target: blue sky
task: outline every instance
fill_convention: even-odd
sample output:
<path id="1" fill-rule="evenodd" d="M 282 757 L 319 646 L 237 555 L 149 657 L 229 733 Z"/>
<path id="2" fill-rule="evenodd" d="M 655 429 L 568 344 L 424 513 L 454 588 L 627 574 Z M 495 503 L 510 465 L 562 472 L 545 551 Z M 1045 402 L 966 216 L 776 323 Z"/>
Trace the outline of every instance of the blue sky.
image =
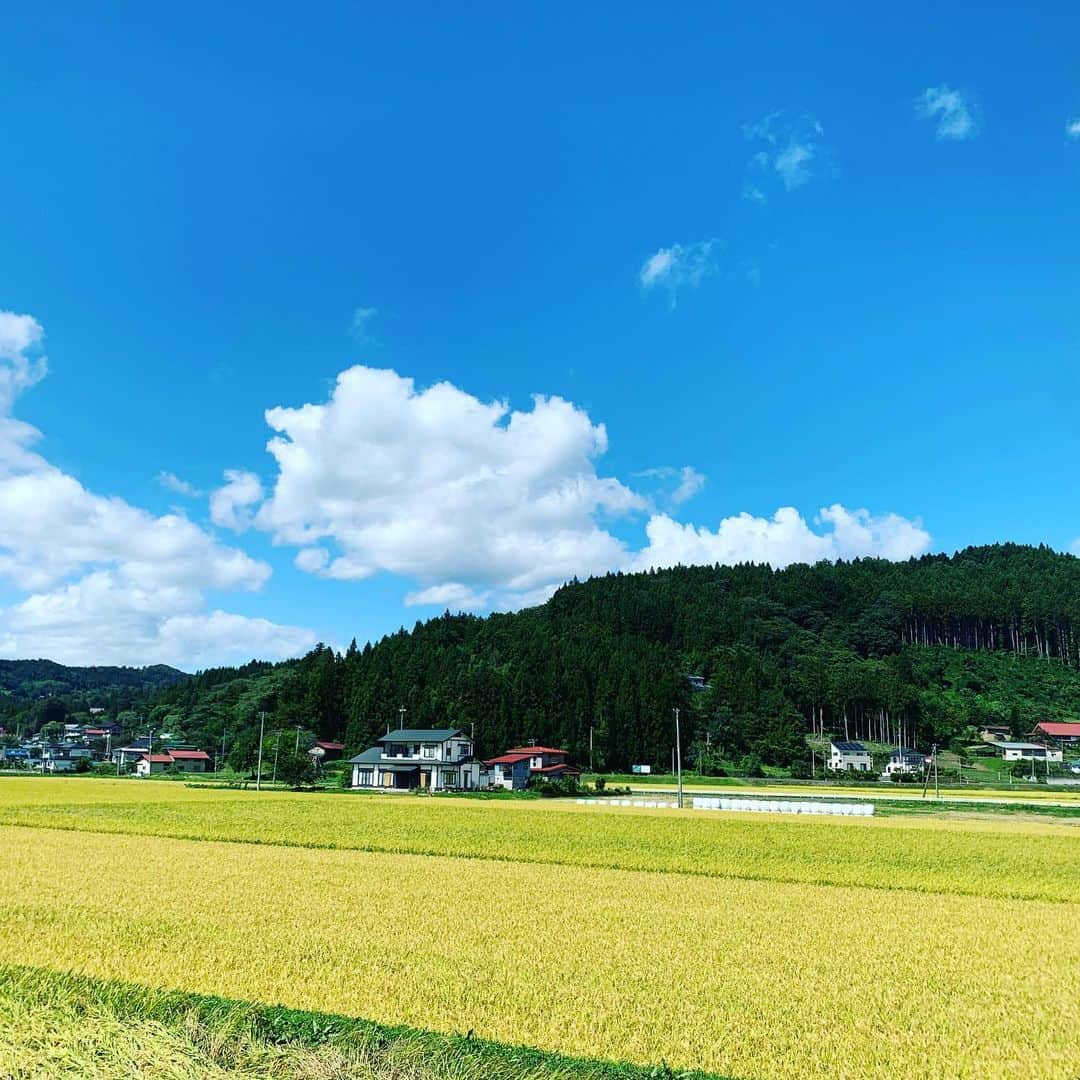
<path id="1" fill-rule="evenodd" d="M 353 5 L 12 5 L 0 12 L 3 163 L 0 173 L 0 436 L 0 653 L 83 662 L 169 662 L 188 667 L 375 637 L 451 606 L 482 610 L 533 603 L 570 575 L 681 562 L 908 554 L 1007 539 L 1069 548 L 1080 533 L 1075 490 L 1080 211 L 1080 78 L 1075 8 L 912 5 L 888 17 L 851 4 L 780 8 L 540 5 Z"/>

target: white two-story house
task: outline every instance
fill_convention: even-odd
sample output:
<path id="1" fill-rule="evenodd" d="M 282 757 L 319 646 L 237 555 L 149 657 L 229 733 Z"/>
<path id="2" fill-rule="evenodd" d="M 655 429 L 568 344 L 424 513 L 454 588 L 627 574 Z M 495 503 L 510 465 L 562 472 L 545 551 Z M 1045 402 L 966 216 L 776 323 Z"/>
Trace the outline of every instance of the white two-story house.
<path id="1" fill-rule="evenodd" d="M 432 791 L 450 789 L 476 789 L 488 786 L 489 771 L 484 764 L 473 758 L 473 741 L 461 729 L 401 729 L 388 733 L 379 740 L 379 744 L 350 759 L 353 788 Z"/>
<path id="2" fill-rule="evenodd" d="M 871 752 L 858 742 L 833 740 L 830 745 L 830 756 L 828 764 L 829 769 L 838 771 L 869 772 L 872 768 L 873 764 Z"/>

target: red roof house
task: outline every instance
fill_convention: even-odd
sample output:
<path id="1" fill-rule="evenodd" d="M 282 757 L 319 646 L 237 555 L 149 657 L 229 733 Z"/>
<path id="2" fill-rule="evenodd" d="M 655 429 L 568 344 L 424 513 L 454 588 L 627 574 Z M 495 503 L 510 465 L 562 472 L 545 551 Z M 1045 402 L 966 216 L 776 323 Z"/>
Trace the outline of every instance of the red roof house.
<path id="1" fill-rule="evenodd" d="M 567 762 L 568 751 L 555 748 L 539 746 L 514 747 L 500 755 L 486 761 L 486 765 L 493 770 L 492 785 L 512 790 L 520 790 L 526 787 L 530 779 L 535 776 L 551 779 L 580 775 L 580 771 Z"/>
<path id="2" fill-rule="evenodd" d="M 344 750 L 344 744 L 338 742 L 323 740 L 316 740 L 308 752 L 312 757 L 322 761 L 330 761 L 340 759 Z"/>
<path id="3" fill-rule="evenodd" d="M 207 772 L 211 757 L 203 750 L 185 750 L 175 749 L 156 754 L 143 754 L 136 766 L 136 774 L 143 776 L 159 773 L 171 768 L 184 772 Z"/>
<path id="4" fill-rule="evenodd" d="M 1048 736 L 1061 746 L 1080 744 L 1080 722 L 1040 722 L 1031 734 L 1036 737 L 1040 735 Z"/>

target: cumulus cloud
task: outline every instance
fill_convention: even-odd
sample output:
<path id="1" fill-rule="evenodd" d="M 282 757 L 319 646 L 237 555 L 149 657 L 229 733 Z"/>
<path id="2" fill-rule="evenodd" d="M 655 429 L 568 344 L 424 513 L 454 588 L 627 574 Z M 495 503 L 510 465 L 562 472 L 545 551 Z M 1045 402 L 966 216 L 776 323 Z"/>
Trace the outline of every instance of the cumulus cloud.
<path id="1" fill-rule="evenodd" d="M 45 656 L 67 663 L 173 663 L 181 666 L 262 656 L 291 656 L 314 642 L 311 632 L 295 627 L 272 627 L 263 620 L 206 612 L 205 592 L 261 589 L 271 569 L 174 512 L 158 517 L 119 498 L 95 494 L 33 450 L 41 433 L 9 414 L 16 396 L 45 375 L 45 358 L 34 354 L 43 336 L 39 324 L 29 317 L 0 312 L 0 383 L 9 395 L 0 401 L 0 576 L 23 596 L 0 612 L 0 651 L 8 655 Z M 227 640 L 220 631 L 225 620 L 234 632 Z"/>
<path id="2" fill-rule="evenodd" d="M 723 519 L 715 530 L 679 522 L 664 514 L 652 516 L 646 527 L 648 545 L 633 558 L 634 569 L 716 563 L 729 565 L 745 562 L 767 563 L 778 568 L 795 563 L 872 556 L 898 561 L 926 552 L 931 538 L 919 523 L 892 513 L 874 517 L 865 509 L 851 511 L 838 504 L 820 510 L 815 520 L 821 531 L 815 531 L 794 507 L 781 507 L 770 519 L 743 513 Z"/>
<path id="3" fill-rule="evenodd" d="M 919 115 L 936 122 L 935 134 L 938 140 L 960 141 L 974 137 L 979 131 L 979 122 L 976 107 L 961 93 L 945 84 L 928 88 L 917 98 L 916 109 Z"/>
<path id="4" fill-rule="evenodd" d="M 193 484 L 168 471 L 160 471 L 157 478 L 159 485 L 169 491 L 190 498 L 198 497 L 202 494 Z"/>
<path id="5" fill-rule="evenodd" d="M 1080 138 L 1080 116 L 1067 121 L 1066 125 L 1065 134 L 1067 141 L 1074 141 Z"/>
<path id="6" fill-rule="evenodd" d="M 259 477 L 248 471 L 227 469 L 224 474 L 226 483 L 212 492 L 210 498 L 210 511 L 212 523 L 236 532 L 243 532 L 252 525 L 252 508 L 264 499 L 264 489 Z"/>
<path id="7" fill-rule="evenodd" d="M 562 582 L 576 576 L 678 563 L 766 561 L 776 564 L 867 555 L 901 559 L 925 550 L 930 539 L 917 521 L 834 506 L 821 510 L 814 530 L 793 509 L 780 509 L 770 521 L 745 514 L 724 520 L 716 531 L 682 523 L 652 508 L 655 501 L 598 472 L 597 460 L 607 449 L 607 431 L 569 401 L 536 395 L 528 411 L 514 411 L 504 402 L 484 402 L 445 382 L 423 389 L 394 372 L 354 366 L 341 374 L 327 402 L 269 409 L 265 417 L 276 434 L 268 446 L 279 470 L 267 498 L 257 506 L 247 504 L 254 526 L 271 534 L 275 543 L 297 547 L 295 564 L 301 571 L 343 581 L 358 581 L 387 571 L 416 583 L 404 598 L 407 605 L 470 610 L 509 609 L 543 601 Z M 705 478 L 691 466 L 666 466 L 639 475 L 663 482 L 665 492 L 654 497 L 673 508 L 700 492 Z M 647 547 L 637 552 L 610 530 L 615 519 L 647 514 Z"/>
<path id="8" fill-rule="evenodd" d="M 342 372 L 327 403 L 269 409 L 265 418 L 276 433 L 268 448 L 279 466 L 271 494 L 254 515 L 255 526 L 273 534 L 275 542 L 299 546 L 296 564 L 302 570 L 341 580 L 359 580 L 384 571 L 414 578 L 420 586 L 413 603 L 448 603 L 451 598 L 484 596 L 496 605 L 535 594 L 570 577 L 603 571 L 624 561 L 626 546 L 598 524 L 597 515 L 616 516 L 645 508 L 647 501 L 616 480 L 597 475 L 594 460 L 607 449 L 607 433 L 581 410 L 559 397 L 534 396 L 530 411 L 512 411 L 504 401 L 484 402 L 444 382 L 421 390 L 396 372 L 357 366 Z"/>
<path id="9" fill-rule="evenodd" d="M 674 306 L 678 290 L 685 287 L 697 287 L 704 278 L 716 272 L 716 266 L 713 256 L 714 240 L 707 240 L 684 245 L 674 244 L 668 248 L 662 248 L 646 259 L 639 271 L 639 281 L 644 289 L 660 287 L 668 292 L 672 306 Z"/>
<path id="10" fill-rule="evenodd" d="M 788 193 L 805 185 L 817 176 L 830 174 L 835 171 L 832 155 L 822 143 L 823 127 L 817 119 L 802 109 L 786 109 L 772 112 L 758 122 L 743 126 L 744 136 L 759 147 L 748 163 L 743 188 L 743 197 L 750 201 L 761 203 L 767 202 L 771 190 L 781 188 Z"/>

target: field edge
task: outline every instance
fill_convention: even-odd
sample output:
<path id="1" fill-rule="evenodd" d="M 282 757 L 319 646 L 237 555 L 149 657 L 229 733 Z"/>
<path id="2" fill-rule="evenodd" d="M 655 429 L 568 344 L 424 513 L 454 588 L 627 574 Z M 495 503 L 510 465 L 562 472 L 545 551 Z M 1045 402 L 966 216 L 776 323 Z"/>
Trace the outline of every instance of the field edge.
<path id="1" fill-rule="evenodd" d="M 227 1045 L 230 1040 L 271 1050 L 291 1048 L 334 1051 L 354 1057 L 375 1075 L 394 1077 L 404 1061 L 409 1062 L 409 1076 L 422 1080 L 460 1080 L 473 1077 L 494 1080 L 733 1080 L 714 1073 L 670 1069 L 665 1063 L 644 1066 L 600 1059 L 580 1058 L 476 1038 L 470 1034 L 446 1034 L 352 1017 L 186 991 L 161 989 L 126 981 L 97 978 L 79 973 L 26 965 L 0 964 L 0 1018 L 6 1010 L 6 1002 L 14 1000 L 38 1013 L 59 1009 L 90 1021 L 105 1014 L 121 1023 L 153 1022 L 175 1034 L 209 1047 Z M 36 1063 L 27 1061 L 30 1076 Z"/>

